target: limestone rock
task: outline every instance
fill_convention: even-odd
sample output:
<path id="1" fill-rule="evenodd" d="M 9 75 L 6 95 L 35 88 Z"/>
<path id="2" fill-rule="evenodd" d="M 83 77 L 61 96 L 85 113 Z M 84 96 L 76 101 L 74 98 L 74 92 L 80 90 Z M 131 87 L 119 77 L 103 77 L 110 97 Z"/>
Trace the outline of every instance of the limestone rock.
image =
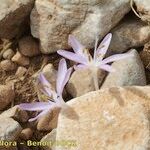
<path id="1" fill-rule="evenodd" d="M 131 50 L 130 53 L 134 55 L 133 56 L 129 58 L 124 59 L 119 61 L 114 62 L 112 65 L 112 66 L 115 70 L 115 72 L 113 72 L 109 73 L 104 82 L 102 86 L 102 88 L 105 88 L 117 86 L 126 86 L 139 85 L 143 86 L 146 85 L 146 79 L 144 67 L 137 51 L 135 50 Z"/>
<path id="2" fill-rule="evenodd" d="M 24 55 L 25 56 L 31 57 L 36 56 L 40 54 L 39 48 L 38 41 L 31 36 L 25 36 L 27 37 L 22 37 L 24 38 L 20 39 L 19 44 L 19 49 L 20 53 Z"/>
<path id="3" fill-rule="evenodd" d="M 68 93 L 72 95 L 73 97 L 77 97 L 85 94 L 91 91 L 94 91 L 95 89 L 93 77 L 93 74 L 91 70 L 89 69 L 84 69 L 82 70 L 78 70 L 74 71 L 67 85 L 67 89 Z M 106 75 L 104 71 L 98 70 L 97 75 L 98 73 L 98 77 L 99 85 L 101 84 L 105 76 Z"/>
<path id="4" fill-rule="evenodd" d="M 0 117 L 3 118 L 12 118 L 20 122 L 27 122 L 29 118 L 29 117 L 26 111 L 21 110 L 18 106 L 18 105 L 15 106 L 7 110 L 0 114 Z"/>
<path id="5" fill-rule="evenodd" d="M 9 85 L 0 85 L 0 110 L 2 110 L 8 106 L 14 99 L 15 97 L 15 93 L 12 85 L 11 84 Z"/>
<path id="6" fill-rule="evenodd" d="M 142 18 L 143 22 L 144 21 L 150 22 L 150 4 L 149 0 L 132 0 L 134 1 L 137 8 L 138 13 L 139 13 Z"/>
<path id="7" fill-rule="evenodd" d="M 41 51 L 44 53 L 51 53 L 55 52 L 59 49 L 64 49 L 69 48 L 67 43 L 69 34 L 73 34 L 88 48 L 94 47 L 95 39 L 97 35 L 101 38 L 111 30 L 130 10 L 129 0 L 93 0 L 89 0 L 85 1 L 85 0 L 76 1 L 64 0 L 66 1 L 60 0 L 55 1 L 43 0 L 36 0 L 34 9 L 31 14 L 31 31 L 33 36 L 40 39 Z"/>
<path id="8" fill-rule="evenodd" d="M 34 0 L 1 0 L 0 3 L 0 38 L 12 39 L 13 38 L 18 34 L 24 29 L 24 26 L 22 24 L 27 17 L 30 13 L 32 9 L 34 4 Z"/>
<path id="9" fill-rule="evenodd" d="M 25 66 L 29 65 L 30 62 L 28 57 L 24 56 L 18 51 L 14 56 L 13 55 L 12 61 L 18 64 L 18 65 Z"/>
<path id="10" fill-rule="evenodd" d="M 0 121 L 0 140 L 9 141 L 13 141 L 17 140 L 22 129 L 19 123 L 15 121 L 11 118 L 1 118 Z"/>
<path id="11" fill-rule="evenodd" d="M 63 145 L 56 146 L 56 150 L 68 150 L 66 149 L 75 150 L 136 150 L 148 150 L 150 145 L 149 144 L 149 140 L 150 136 L 149 131 L 149 122 L 150 100 L 150 87 L 136 87 L 127 87 L 123 88 L 119 87 L 104 89 L 99 91 L 91 92 L 83 96 L 74 99 L 68 102 L 68 109 L 62 109 L 58 121 L 57 132 L 56 137 L 56 141 L 72 141 L 72 145 L 67 144 Z"/>
<path id="12" fill-rule="evenodd" d="M 110 47 L 109 49 L 114 52 L 117 53 L 121 53 L 126 51 L 131 48 L 136 47 L 144 46 L 144 44 L 148 42 L 150 39 L 150 26 L 144 23 L 140 20 L 138 20 L 135 18 L 126 18 L 126 19 L 122 21 L 119 25 L 115 27 L 112 31 L 113 36 Z"/>
<path id="13" fill-rule="evenodd" d="M 0 64 L 1 68 L 5 71 L 12 71 L 16 69 L 17 67 L 17 65 L 13 62 L 10 60 L 4 60 L 0 62 Z"/>

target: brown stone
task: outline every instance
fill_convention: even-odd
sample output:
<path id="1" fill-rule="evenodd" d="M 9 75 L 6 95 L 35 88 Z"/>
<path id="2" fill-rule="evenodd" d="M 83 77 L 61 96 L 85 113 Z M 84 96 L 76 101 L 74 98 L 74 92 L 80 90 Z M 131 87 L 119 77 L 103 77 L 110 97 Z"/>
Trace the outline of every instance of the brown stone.
<path id="1" fill-rule="evenodd" d="M 25 56 L 31 57 L 36 56 L 40 54 L 38 41 L 31 36 L 25 36 L 27 37 L 22 37 L 24 38 L 20 39 L 19 44 L 19 49 L 20 53 L 24 55 Z"/>

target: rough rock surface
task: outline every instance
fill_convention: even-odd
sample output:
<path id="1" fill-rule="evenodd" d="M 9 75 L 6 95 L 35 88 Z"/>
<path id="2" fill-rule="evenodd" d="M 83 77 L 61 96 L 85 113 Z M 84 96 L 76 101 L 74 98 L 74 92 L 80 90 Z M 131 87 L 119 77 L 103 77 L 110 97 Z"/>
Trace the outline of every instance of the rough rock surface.
<path id="1" fill-rule="evenodd" d="M 25 36 L 27 37 L 22 37 L 24 38 L 20 39 L 19 44 L 19 50 L 21 53 L 22 54 L 25 56 L 31 57 L 36 56 L 40 54 L 38 41 L 31 36 Z"/>
<path id="2" fill-rule="evenodd" d="M 102 88 L 105 88 L 117 86 L 126 86 L 139 85 L 143 86 L 146 85 L 146 79 L 144 67 L 137 51 L 135 50 L 131 50 L 130 52 L 133 56 L 129 58 L 124 59 L 119 61 L 114 62 L 112 65 L 112 67 L 117 71 L 109 73 L 104 82 L 102 86 Z"/>
<path id="3" fill-rule="evenodd" d="M 95 89 L 93 77 L 93 74 L 91 70 L 87 69 L 82 69 L 84 70 L 78 70 L 74 71 L 67 85 L 67 89 L 68 93 L 74 97 L 77 97 L 85 94 L 91 91 L 94 91 Z M 100 70 L 97 72 L 98 76 L 99 85 L 101 84 L 105 76 L 106 75 L 104 71 L 100 71 Z"/>
<path id="4" fill-rule="evenodd" d="M 135 47 L 139 47 L 142 46 L 150 40 L 150 26 L 141 21 L 136 18 L 126 18 L 126 19 L 122 21 L 119 25 L 115 27 L 112 31 L 113 36 L 110 47 L 109 49 L 114 52 L 117 53 L 121 53 L 126 51 L 131 48 Z"/>
<path id="5" fill-rule="evenodd" d="M 12 118 L 20 122 L 27 122 L 29 118 L 29 117 L 26 111 L 21 110 L 18 106 L 18 105 L 15 106 L 7 110 L 0 114 L 0 117 L 7 118 Z"/>
<path id="6" fill-rule="evenodd" d="M 34 4 L 34 0 L 1 0 L 0 3 L 0 38 L 6 38 L 11 39 L 15 37 L 22 29 L 23 31 L 24 26 L 22 26 L 22 24 L 27 17 L 30 13 L 32 9 Z"/>
<path id="7" fill-rule="evenodd" d="M 150 100 L 150 87 L 133 87 L 135 86 L 123 88 L 119 87 L 107 89 L 89 93 L 85 95 L 74 99 L 68 102 L 68 109 L 62 109 L 62 110 L 59 116 L 58 123 L 56 138 L 56 141 L 67 140 L 65 141 L 71 140 L 77 143 L 69 147 L 70 150 L 117 150 L 148 150 L 149 146 L 149 140 L 150 136 L 149 131 L 149 122 Z M 68 145 L 64 146 L 59 146 L 54 150 L 66 150 Z"/>
<path id="8" fill-rule="evenodd" d="M 56 83 L 57 73 L 57 72 L 54 67 L 53 64 L 50 63 L 48 64 L 43 68 L 42 72 L 45 76 L 48 81 L 49 81 L 54 87 Z"/>
<path id="9" fill-rule="evenodd" d="M 148 0 L 134 0 L 135 4 L 137 8 L 137 10 L 140 15 L 141 17 L 142 15 L 142 20 L 145 21 L 149 22 L 150 24 L 150 1 Z"/>
<path id="10" fill-rule="evenodd" d="M 12 85 L 11 84 L 9 85 L 0 85 L 0 110 L 2 110 L 13 101 L 15 97 L 15 93 Z"/>
<path id="11" fill-rule="evenodd" d="M 0 140 L 8 141 L 12 141 L 17 140 L 18 137 L 22 129 L 19 123 L 15 121 L 11 118 L 0 118 Z"/>
<path id="12" fill-rule="evenodd" d="M 66 1 L 60 0 L 53 1 L 45 0 L 36 0 L 34 9 L 31 14 L 31 31 L 33 36 L 40 39 L 41 45 L 41 51 L 44 53 L 52 53 L 59 49 L 65 49 L 69 47 L 67 43 L 69 34 L 73 34 L 88 48 L 94 47 L 95 39 L 97 35 L 101 38 L 106 34 L 123 18 L 125 14 L 129 12 L 130 10 L 129 0 L 92 0 L 75 0 L 77 1 L 69 0 L 64 0 Z"/>

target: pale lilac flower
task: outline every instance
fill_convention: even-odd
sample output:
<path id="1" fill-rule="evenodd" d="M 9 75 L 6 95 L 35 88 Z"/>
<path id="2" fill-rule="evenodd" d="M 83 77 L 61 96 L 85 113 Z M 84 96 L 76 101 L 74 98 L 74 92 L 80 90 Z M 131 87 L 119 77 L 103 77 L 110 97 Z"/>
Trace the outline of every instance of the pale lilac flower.
<path id="1" fill-rule="evenodd" d="M 75 67 L 78 68 L 91 68 L 95 67 L 110 72 L 114 71 L 114 70 L 109 63 L 111 63 L 115 61 L 130 57 L 132 55 L 128 53 L 124 54 L 117 54 L 104 59 L 105 56 L 110 44 L 112 38 L 112 34 L 110 32 L 103 40 L 97 48 L 98 40 L 96 40 L 96 42 L 94 52 L 94 56 L 92 57 L 89 52 L 74 36 L 70 35 L 69 38 L 68 42 L 71 47 L 73 48 L 74 52 L 75 53 L 63 50 L 58 50 L 57 53 L 62 56 L 79 64 Z"/>
<path id="2" fill-rule="evenodd" d="M 33 118 L 28 121 L 34 121 L 38 119 L 48 112 L 48 111 L 54 109 L 52 108 L 56 107 L 63 108 L 61 107 L 65 106 L 65 102 L 62 97 L 63 90 L 70 77 L 72 70 L 72 68 L 67 69 L 67 65 L 65 59 L 61 59 L 63 60 L 60 60 L 58 69 L 56 85 L 56 89 L 53 89 L 51 85 L 46 79 L 42 73 L 39 75 L 38 80 L 38 81 L 41 85 L 42 86 L 41 89 L 40 89 L 43 94 L 48 98 L 47 102 L 40 102 L 28 103 L 24 103 L 19 105 L 22 110 L 33 111 L 40 111 L 39 115 L 38 115 L 34 118 Z"/>

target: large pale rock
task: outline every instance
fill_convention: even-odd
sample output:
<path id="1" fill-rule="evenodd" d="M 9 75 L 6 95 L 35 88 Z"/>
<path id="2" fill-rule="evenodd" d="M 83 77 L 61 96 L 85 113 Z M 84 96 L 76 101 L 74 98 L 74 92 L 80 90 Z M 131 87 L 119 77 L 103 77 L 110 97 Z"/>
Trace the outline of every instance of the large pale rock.
<path id="1" fill-rule="evenodd" d="M 134 1 L 137 8 L 138 13 L 139 13 L 142 18 L 143 22 L 144 21 L 150 22 L 150 1 L 148 0 L 132 0 Z"/>
<path id="2" fill-rule="evenodd" d="M 150 133 L 149 132 L 149 122 L 150 100 L 150 86 L 146 87 L 129 87 L 123 88 L 119 87 L 107 89 L 89 93 L 85 95 L 74 99 L 68 102 L 68 108 L 62 110 L 59 116 L 58 123 L 56 138 L 56 141 L 66 141 L 66 144 L 57 146 L 55 150 L 117 150 L 148 150 L 150 145 L 149 144 Z M 72 144 L 73 145 L 68 146 L 67 142 L 72 140 Z M 74 146 L 73 144 L 74 140 Z"/>
<path id="3" fill-rule="evenodd" d="M 34 0 L 4 0 L 0 0 L 0 38 L 6 38 L 11 39 L 15 37 L 20 31 L 24 29 L 24 25 L 23 27 L 22 24 L 26 18 L 30 13 L 32 9 L 34 4 Z"/>
<path id="4" fill-rule="evenodd" d="M 55 146 L 56 134 L 57 130 L 55 129 L 53 129 L 53 130 L 41 139 L 42 146 L 44 150 L 53 150 L 50 148 L 54 148 Z M 49 145 L 48 143 L 49 141 Z"/>
<path id="5" fill-rule="evenodd" d="M 112 41 L 110 46 L 110 50 L 116 53 L 121 53 L 126 51 L 131 48 L 135 47 L 139 47 L 142 46 L 150 40 L 150 26 L 146 24 L 140 20 L 138 20 L 135 18 L 128 18 L 124 20 L 116 27 L 112 31 L 113 36 Z"/>
<path id="6" fill-rule="evenodd" d="M 13 141 L 17 140 L 17 137 L 18 139 L 20 133 L 22 129 L 19 123 L 10 118 L 0 118 L 0 140 L 9 141 Z"/>
<path id="7" fill-rule="evenodd" d="M 112 66 L 115 70 L 115 72 L 113 72 L 109 73 L 104 82 L 102 86 L 102 88 L 112 87 L 117 86 L 125 86 L 138 85 L 142 85 L 140 86 L 146 85 L 146 79 L 144 67 L 137 51 L 135 50 L 131 50 L 130 53 L 134 56 L 132 56 L 129 58 L 124 59 L 119 61 L 114 62 L 112 65 Z"/>
<path id="8" fill-rule="evenodd" d="M 125 14 L 129 12 L 130 10 L 129 0 L 92 0 L 75 0 L 77 1 L 69 0 L 58 0 L 54 1 L 44 0 L 36 0 L 34 9 L 31 14 L 31 31 L 33 36 L 40 39 L 41 45 L 41 51 L 44 53 L 52 53 L 59 49 L 64 49 L 68 48 L 68 42 L 67 44 L 69 34 L 73 34 L 88 48 L 94 47 L 95 39 L 98 35 L 101 39 L 111 29 L 123 18 Z"/>
<path id="9" fill-rule="evenodd" d="M 13 86 L 10 84 L 8 85 L 0 85 L 0 110 L 2 110 L 6 108 L 12 101 L 13 103 L 14 97 L 15 99 L 15 94 Z"/>
<path id="10" fill-rule="evenodd" d="M 92 70 L 88 69 L 84 69 L 82 70 L 78 70 L 74 71 L 67 85 L 67 89 L 68 93 L 74 97 L 77 97 L 83 95 L 87 93 L 95 90 L 95 88 L 93 74 Z M 97 72 L 98 79 L 99 85 L 101 84 L 106 74 L 104 71 L 101 71 L 100 68 Z"/>

